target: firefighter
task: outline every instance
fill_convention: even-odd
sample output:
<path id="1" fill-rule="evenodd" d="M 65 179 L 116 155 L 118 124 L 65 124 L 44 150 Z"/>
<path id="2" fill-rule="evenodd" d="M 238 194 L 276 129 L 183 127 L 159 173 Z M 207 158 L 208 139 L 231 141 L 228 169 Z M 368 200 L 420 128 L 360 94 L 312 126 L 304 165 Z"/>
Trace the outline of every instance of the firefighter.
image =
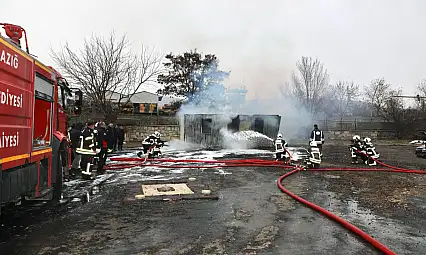
<path id="1" fill-rule="evenodd" d="M 155 132 L 154 133 L 155 138 L 153 154 L 154 157 L 160 155 L 162 155 L 160 148 L 163 146 L 164 146 L 165 141 L 161 140 L 161 133 L 157 131 Z"/>
<path id="2" fill-rule="evenodd" d="M 363 143 L 363 145 L 368 157 L 365 163 L 371 166 L 373 166 L 377 165 L 377 162 L 374 160 L 379 158 L 380 154 L 377 153 L 375 147 L 371 141 L 371 138 L 367 137 L 365 137 Z"/>
<path id="3" fill-rule="evenodd" d="M 77 154 L 76 150 L 77 150 L 79 143 L 79 139 L 82 133 L 83 126 L 81 122 L 77 124 L 73 125 L 71 130 L 69 133 L 70 145 L 72 156 L 71 175 L 75 176 L 77 172 L 80 168 L 80 165 L 81 155 Z"/>
<path id="4" fill-rule="evenodd" d="M 155 131 L 154 133 L 148 136 L 143 140 L 142 144 L 143 148 L 143 152 L 139 152 L 137 155 L 142 158 L 142 154 L 147 154 L 150 147 L 156 145 L 161 146 L 165 143 L 160 139 L 161 135 L 158 131 Z"/>
<path id="5" fill-rule="evenodd" d="M 363 143 L 360 136 L 359 135 L 355 135 L 351 140 L 351 145 L 349 146 L 351 154 L 351 159 L 352 159 L 351 163 L 354 164 L 358 164 L 358 158 L 360 158 L 364 161 L 366 158 L 364 154 L 363 155 L 364 149 Z"/>
<path id="6" fill-rule="evenodd" d="M 76 150 L 76 153 L 81 155 L 80 167 L 82 170 L 82 174 L 86 176 L 91 176 L 91 172 L 90 168 L 92 163 L 93 157 L 96 156 L 96 144 L 94 128 L 94 122 L 90 120 L 86 122 L 86 127 L 83 129 L 79 138 L 79 144 Z"/>
<path id="7" fill-rule="evenodd" d="M 107 132 L 106 125 L 104 122 L 100 122 L 96 130 L 96 146 L 98 150 L 98 151 L 97 155 L 99 159 L 98 164 L 97 174 L 102 174 L 104 173 L 104 169 L 103 169 L 105 165 L 108 153 L 108 148 L 111 143 L 111 139 L 108 137 Z"/>
<path id="8" fill-rule="evenodd" d="M 116 144 L 116 137 L 114 125 L 113 123 L 110 123 L 107 128 L 106 133 L 106 138 L 108 145 L 108 153 L 110 153 L 114 151 L 114 144 Z"/>
<path id="9" fill-rule="evenodd" d="M 324 136 L 323 131 L 322 131 L 319 129 L 317 123 L 316 125 L 315 123 L 314 128 L 311 132 L 310 138 L 310 142 L 313 141 L 315 141 L 318 148 L 322 157 L 322 147 L 324 143 Z"/>
<path id="10" fill-rule="evenodd" d="M 275 141 L 275 149 L 276 147 L 275 156 L 277 161 L 282 159 L 285 158 L 286 154 L 286 150 L 285 147 L 287 147 L 287 143 L 286 142 L 283 138 L 282 134 L 281 133 L 277 135 L 277 139 Z"/>
<path id="11" fill-rule="evenodd" d="M 309 145 L 309 147 L 308 151 L 310 155 L 309 157 L 308 164 L 310 167 L 317 168 L 320 166 L 322 158 L 321 160 L 321 156 L 322 157 L 320 150 L 316 141 L 311 141 Z"/>
<path id="12" fill-rule="evenodd" d="M 123 149 L 124 138 L 125 136 L 124 127 L 122 126 L 120 126 L 117 133 L 117 147 L 119 151 L 122 151 Z"/>

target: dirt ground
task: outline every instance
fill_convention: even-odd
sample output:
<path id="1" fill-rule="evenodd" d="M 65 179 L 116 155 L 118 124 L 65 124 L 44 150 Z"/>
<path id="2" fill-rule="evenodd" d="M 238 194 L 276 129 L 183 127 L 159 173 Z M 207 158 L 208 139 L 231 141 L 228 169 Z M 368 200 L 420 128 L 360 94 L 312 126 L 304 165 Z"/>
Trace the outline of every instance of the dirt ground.
<path id="1" fill-rule="evenodd" d="M 144 182 L 128 180 L 123 182 L 119 173 L 115 173 L 110 182 L 100 186 L 100 191 L 86 203 L 78 202 L 55 206 L 33 206 L 18 213 L 8 210 L 3 217 L 0 232 L 0 254 L 218 254 L 379 254 L 375 249 L 337 224 L 295 201 L 277 189 L 275 180 L 286 171 L 274 168 L 231 168 L 223 171 L 190 169 L 183 172 L 175 172 L 169 169 L 159 170 L 136 169 L 129 174 L 162 178 L 169 177 L 186 180 L 193 176 L 197 180 L 189 184 L 194 190 L 209 189 L 220 199 L 193 200 L 141 201 L 132 199 L 139 192 L 136 187 Z M 284 186 L 298 195 L 342 217 L 362 229 L 399 254 L 426 254 L 426 175 L 402 174 L 379 172 L 305 172 L 295 174 L 283 181 Z M 388 164 L 414 169 L 426 169 L 426 159 L 415 158 L 413 146 L 385 144 L 376 146 L 382 160 Z M 350 167 L 350 157 L 347 145 L 324 145 L 323 167 Z M 264 155 L 226 155 L 227 158 L 251 158 L 268 157 Z"/>

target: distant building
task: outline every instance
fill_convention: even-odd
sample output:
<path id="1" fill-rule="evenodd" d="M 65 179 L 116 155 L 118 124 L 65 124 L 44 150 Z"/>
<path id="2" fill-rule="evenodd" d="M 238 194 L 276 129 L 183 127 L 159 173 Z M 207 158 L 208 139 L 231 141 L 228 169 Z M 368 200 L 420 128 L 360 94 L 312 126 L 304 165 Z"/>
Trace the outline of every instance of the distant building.
<path id="1" fill-rule="evenodd" d="M 142 91 L 134 94 L 129 101 L 128 97 L 122 96 L 120 103 L 124 104 L 128 102 L 127 106 L 124 107 L 124 111 L 128 113 L 157 113 L 157 107 L 159 104 L 159 111 L 164 106 L 173 102 L 183 100 L 182 98 L 170 96 L 164 96 L 154 93 L 146 91 Z M 120 99 L 120 93 L 112 92 L 111 94 L 107 94 L 107 98 L 112 102 L 117 104 Z"/>

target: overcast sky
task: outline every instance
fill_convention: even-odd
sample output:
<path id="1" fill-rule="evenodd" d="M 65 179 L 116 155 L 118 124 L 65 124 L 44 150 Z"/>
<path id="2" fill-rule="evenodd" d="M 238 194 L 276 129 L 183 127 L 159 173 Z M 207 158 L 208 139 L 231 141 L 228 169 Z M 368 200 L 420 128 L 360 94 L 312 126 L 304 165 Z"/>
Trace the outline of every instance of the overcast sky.
<path id="1" fill-rule="evenodd" d="M 426 24 L 426 0 L 408 0 L 404 1 L 388 0 L 292 0 L 263 1 L 255 0 L 197 0 L 190 1 L 180 0 L 139 0 L 102 1 L 86 0 L 45 0 L 41 1 L 27 0 L 12 1 L 0 0 L 0 21 L 13 23 L 23 26 L 28 33 L 31 52 L 39 57 L 43 63 L 52 64 L 49 54 L 50 45 L 57 50 L 66 40 L 74 47 L 81 46 L 83 39 L 90 36 L 93 32 L 100 35 L 107 34 L 113 29 L 120 34 L 126 33 L 133 43 L 136 51 L 141 43 L 156 47 L 159 51 L 177 53 L 197 48 L 202 52 L 216 54 L 220 60 L 221 68 L 232 72 L 227 84 L 235 86 L 246 84 L 251 96 L 256 94 L 264 99 L 275 95 L 278 86 L 288 80 L 297 60 L 304 56 L 318 57 L 329 71 L 333 82 L 337 80 L 352 80 L 362 86 L 379 77 L 384 77 L 396 87 L 404 86 L 404 94 L 414 94 L 416 86 L 420 80 L 426 78 L 424 62 L 426 58 L 426 34 L 423 29 Z"/>

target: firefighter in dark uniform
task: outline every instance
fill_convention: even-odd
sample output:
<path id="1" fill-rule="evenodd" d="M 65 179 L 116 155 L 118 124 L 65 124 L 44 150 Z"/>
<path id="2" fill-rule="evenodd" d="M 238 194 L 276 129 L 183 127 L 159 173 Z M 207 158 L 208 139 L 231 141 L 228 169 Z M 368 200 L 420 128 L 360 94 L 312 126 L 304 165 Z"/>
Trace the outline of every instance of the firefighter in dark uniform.
<path id="1" fill-rule="evenodd" d="M 358 158 L 360 158 L 364 161 L 366 158 L 364 154 L 361 153 L 365 150 L 364 149 L 363 143 L 360 136 L 359 135 L 355 135 L 351 140 L 351 145 L 349 146 L 351 154 L 352 164 L 358 164 Z"/>
<path id="2" fill-rule="evenodd" d="M 88 175 L 91 176 L 91 172 L 90 168 L 92 163 L 93 157 L 96 156 L 96 143 L 94 129 L 94 122 L 90 120 L 88 121 L 87 122 L 86 126 L 82 131 L 79 140 L 79 144 L 76 150 L 77 154 L 81 155 L 80 167 L 82 170 L 82 174 L 86 176 Z"/>
<path id="3" fill-rule="evenodd" d="M 125 138 L 124 127 L 122 126 L 120 126 L 117 133 L 117 146 L 119 151 L 122 151 L 123 150 L 124 138 Z"/>
<path id="4" fill-rule="evenodd" d="M 156 157 L 162 154 L 160 150 L 160 148 L 164 146 L 165 143 L 162 139 L 161 141 L 161 136 L 160 132 L 156 131 L 155 133 L 154 131 L 154 144 L 155 148 L 151 156 Z"/>
<path id="5" fill-rule="evenodd" d="M 117 151 L 118 140 L 119 132 L 119 126 L 117 125 L 115 125 L 113 129 L 114 133 L 114 137 L 113 148 L 114 151 Z"/>
<path id="6" fill-rule="evenodd" d="M 315 141 L 318 148 L 322 157 L 322 146 L 324 143 L 324 136 L 323 131 L 322 131 L 319 129 L 317 124 L 315 124 L 310 136 L 310 142 Z"/>
<path id="7" fill-rule="evenodd" d="M 72 151 L 72 158 L 71 173 L 69 173 L 73 176 L 76 175 L 77 171 L 80 169 L 80 165 L 81 155 L 77 154 L 77 152 L 76 151 L 79 145 L 79 139 L 82 133 L 83 125 L 82 123 L 78 123 L 73 125 L 71 131 L 69 132 L 70 146 L 70 147 Z"/>
<path id="8" fill-rule="evenodd" d="M 106 133 L 106 138 L 108 145 L 108 153 L 110 153 L 114 151 L 114 146 L 116 146 L 116 134 L 115 130 L 114 125 L 113 123 L 110 123 L 107 128 Z"/>
<path id="9" fill-rule="evenodd" d="M 142 143 L 143 148 L 143 152 L 139 152 L 137 155 L 142 158 L 142 154 L 147 154 L 150 147 L 155 144 L 160 146 L 164 145 L 164 142 L 160 139 L 161 135 L 157 130 L 156 132 L 155 132 L 144 139 Z"/>
<path id="10" fill-rule="evenodd" d="M 287 147 L 288 144 L 287 143 L 283 138 L 282 134 L 280 132 L 277 136 L 277 138 L 275 141 L 275 149 L 276 147 L 275 156 L 277 161 L 278 161 L 286 157 L 287 153 L 285 147 Z"/>
<path id="11" fill-rule="evenodd" d="M 380 154 L 376 152 L 376 149 L 374 145 L 369 137 L 365 137 L 363 143 L 364 149 L 367 155 L 367 158 L 365 162 L 367 164 L 370 166 L 374 166 L 377 165 L 376 159 L 377 160 L 380 156 Z"/>
<path id="12" fill-rule="evenodd" d="M 108 149 L 109 141 L 107 133 L 106 125 L 104 122 L 100 122 L 96 130 L 96 141 L 98 152 L 98 159 L 99 157 L 97 173 L 99 174 L 103 174 L 104 173 L 104 169 L 103 169 L 105 165 L 108 153 Z"/>

